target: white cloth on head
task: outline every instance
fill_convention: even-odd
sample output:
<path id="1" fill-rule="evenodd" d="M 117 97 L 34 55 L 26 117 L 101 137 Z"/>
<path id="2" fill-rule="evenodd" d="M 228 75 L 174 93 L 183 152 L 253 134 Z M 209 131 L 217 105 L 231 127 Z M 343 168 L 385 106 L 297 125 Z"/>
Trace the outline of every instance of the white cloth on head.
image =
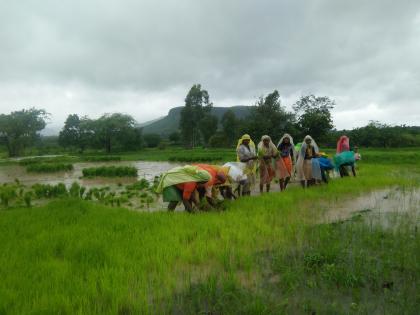
<path id="1" fill-rule="evenodd" d="M 312 178 L 306 178 L 304 172 L 304 164 L 306 152 L 308 145 L 306 142 L 307 139 L 310 139 L 311 141 L 310 145 L 314 148 L 315 153 L 318 154 L 319 152 L 319 148 L 315 141 L 311 136 L 307 135 L 304 139 L 300 150 L 296 165 L 297 175 L 297 179 L 301 181 L 305 180 L 309 180 Z M 318 174 L 316 170 L 315 171 L 316 174 L 313 174 L 313 178 L 317 178 L 314 175 L 318 177 Z M 312 173 L 314 173 L 314 168 L 317 166 L 313 164 L 312 169 Z M 319 168 L 319 160 L 317 164 Z"/>
<path id="2" fill-rule="evenodd" d="M 293 139 L 291 135 L 287 133 L 285 133 L 281 138 L 278 143 L 277 145 L 277 149 L 279 149 L 279 146 L 284 142 L 282 141 L 286 138 L 290 138 L 289 139 L 291 145 L 291 149 L 293 153 L 293 163 L 295 164 L 296 162 L 297 154 L 294 143 Z M 280 153 L 280 150 L 279 151 Z"/>
<path id="3" fill-rule="evenodd" d="M 272 156 L 277 154 L 277 149 L 276 147 L 269 136 L 267 135 L 263 135 L 265 136 L 262 136 L 261 140 L 258 145 L 258 157 L 267 156 L 273 157 Z M 269 144 L 268 147 L 264 145 L 264 140 L 269 140 Z"/>

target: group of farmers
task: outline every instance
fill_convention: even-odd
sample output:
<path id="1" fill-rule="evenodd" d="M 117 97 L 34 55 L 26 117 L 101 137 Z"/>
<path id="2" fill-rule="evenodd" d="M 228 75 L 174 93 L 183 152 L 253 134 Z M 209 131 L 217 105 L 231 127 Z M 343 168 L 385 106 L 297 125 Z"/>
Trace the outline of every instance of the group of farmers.
<path id="1" fill-rule="evenodd" d="M 259 185 L 260 193 L 264 193 L 264 188 L 269 193 L 272 180 L 277 176 L 280 187 L 280 191 L 284 191 L 292 178 L 296 178 L 304 188 L 324 182 L 328 182 L 330 171 L 335 170 L 342 176 L 348 176 L 350 171 L 356 177 L 355 162 L 360 159 L 357 147 L 350 148 L 348 136 L 341 136 L 337 143 L 337 149 L 336 154 L 332 160 L 324 153 L 320 151 L 314 139 L 307 134 L 302 143 L 294 144 L 292 136 L 284 134 L 276 146 L 268 135 L 263 135 L 257 147 L 249 135 L 245 134 L 238 141 L 236 149 L 237 161 L 226 163 L 222 166 L 206 164 L 196 164 L 176 167 L 163 174 L 156 191 L 163 194 L 163 201 L 168 202 L 168 210 L 173 211 L 181 201 L 188 212 L 192 212 L 196 209 L 217 208 L 221 203 L 218 197 L 219 192 L 225 200 L 250 195 L 252 188 L 256 182 L 256 174 L 259 173 Z"/>

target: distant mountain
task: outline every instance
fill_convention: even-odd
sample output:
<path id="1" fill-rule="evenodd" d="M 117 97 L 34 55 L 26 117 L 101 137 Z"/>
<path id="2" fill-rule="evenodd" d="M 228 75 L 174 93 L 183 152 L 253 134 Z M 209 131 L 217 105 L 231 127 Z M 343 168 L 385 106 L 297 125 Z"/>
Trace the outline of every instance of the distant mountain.
<path id="1" fill-rule="evenodd" d="M 176 107 L 171 109 L 168 113 L 168 115 L 159 119 L 141 124 L 143 127 L 143 134 L 147 134 L 154 133 L 166 136 L 175 131 L 179 129 L 180 114 L 183 107 Z M 231 110 L 234 112 L 237 118 L 243 118 L 247 116 L 250 112 L 250 106 L 246 106 L 238 105 L 240 106 L 224 107 L 213 107 L 211 113 L 211 114 L 216 116 L 220 121 L 226 111 Z"/>

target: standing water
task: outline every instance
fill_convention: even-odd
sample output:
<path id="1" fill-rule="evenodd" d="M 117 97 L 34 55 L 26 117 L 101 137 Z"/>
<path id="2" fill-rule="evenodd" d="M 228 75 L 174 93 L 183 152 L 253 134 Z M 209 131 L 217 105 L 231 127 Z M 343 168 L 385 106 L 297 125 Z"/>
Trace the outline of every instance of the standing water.
<path id="1" fill-rule="evenodd" d="M 87 162 L 75 163 L 73 164 L 74 168 L 72 171 L 67 171 L 52 173 L 28 173 L 25 166 L 13 165 L 0 166 L 0 184 L 14 182 L 16 178 L 23 184 L 27 186 L 31 186 L 36 183 L 46 184 L 50 184 L 54 185 L 60 183 L 64 183 L 68 188 L 73 182 L 77 182 L 81 185 L 88 187 L 110 185 L 119 183 L 126 184 L 132 183 L 139 179 L 144 178 L 151 181 L 155 177 L 178 165 L 177 163 L 163 162 L 158 162 L 136 161 L 131 162 L 125 161 L 119 162 Z M 83 168 L 96 167 L 100 166 L 133 166 L 137 168 L 138 172 L 138 178 L 119 177 L 109 178 L 105 178 L 101 177 L 89 179 L 83 178 L 82 172 Z"/>

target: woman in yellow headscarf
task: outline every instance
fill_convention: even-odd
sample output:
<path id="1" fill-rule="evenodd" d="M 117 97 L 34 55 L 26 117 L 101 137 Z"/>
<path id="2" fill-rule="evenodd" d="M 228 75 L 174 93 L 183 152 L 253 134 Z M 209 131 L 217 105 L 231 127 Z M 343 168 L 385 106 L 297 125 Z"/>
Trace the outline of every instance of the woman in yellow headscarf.
<path id="1" fill-rule="evenodd" d="M 278 151 L 276 147 L 273 143 L 268 135 L 263 135 L 260 142 L 258 145 L 259 168 L 260 176 L 260 193 L 264 193 L 263 192 L 264 185 L 266 185 L 266 191 L 269 192 L 270 190 L 270 186 L 271 182 L 275 175 L 275 169 L 273 164 L 274 158 L 278 155 Z"/>
<path id="2" fill-rule="evenodd" d="M 242 195 L 250 195 L 251 191 L 251 186 L 255 183 L 256 165 L 256 161 L 258 158 L 256 154 L 256 150 L 255 145 L 251 138 L 248 134 L 244 134 L 238 141 L 236 150 L 237 154 L 237 161 L 245 164 L 244 172 L 247 176 L 247 180 L 242 189 Z"/>

